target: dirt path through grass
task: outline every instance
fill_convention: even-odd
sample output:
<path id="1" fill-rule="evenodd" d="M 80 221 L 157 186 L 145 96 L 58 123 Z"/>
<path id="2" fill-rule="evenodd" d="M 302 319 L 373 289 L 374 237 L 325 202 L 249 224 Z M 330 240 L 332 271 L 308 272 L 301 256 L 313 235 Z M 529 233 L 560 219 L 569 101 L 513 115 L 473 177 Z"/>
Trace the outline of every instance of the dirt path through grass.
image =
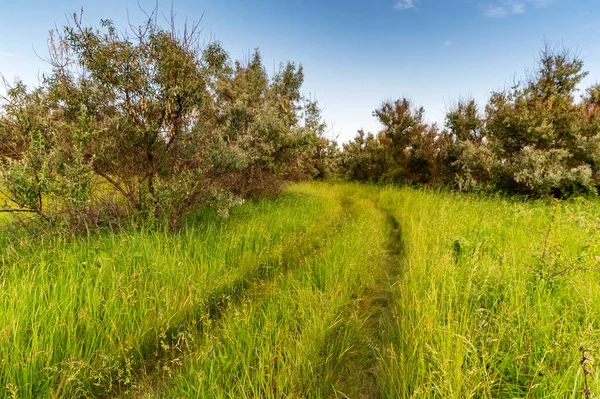
<path id="1" fill-rule="evenodd" d="M 168 347 L 178 347 L 176 351 L 166 351 L 151 363 L 147 363 L 144 368 L 139 370 L 133 390 L 126 388 L 118 394 L 124 397 L 156 397 L 169 388 L 169 380 L 180 371 L 195 353 L 202 350 L 203 343 L 208 337 L 223 334 L 226 327 L 222 319 L 238 309 L 251 303 L 258 303 L 268 295 L 281 279 L 299 269 L 313 257 L 318 256 L 346 224 L 355 218 L 352 202 L 345 198 L 337 198 L 342 214 L 329 226 L 325 235 L 315 235 L 303 241 L 291 236 L 285 242 L 286 249 L 274 264 L 258 265 L 229 283 L 211 292 L 205 303 L 199 306 L 192 326 L 188 324 L 178 327 L 162 345 Z M 181 334 L 185 335 L 186 349 L 176 343 L 181 340 Z"/>
<path id="2" fill-rule="evenodd" d="M 283 262 L 281 267 L 259 278 L 243 290 L 237 290 L 227 297 L 235 299 L 224 304 L 216 317 L 195 335 L 189 352 L 170 360 L 141 379 L 135 390 L 124 396 L 138 398 L 203 397 L 260 397 L 269 398 L 292 397 L 336 397 L 367 398 L 378 397 L 376 373 L 379 353 L 386 328 L 391 325 L 391 286 L 396 281 L 403 252 L 400 229 L 394 217 L 376 205 L 376 191 L 368 189 L 358 193 L 347 190 L 338 199 L 347 213 L 335 234 L 328 235 L 318 247 L 293 262 Z"/>
<path id="3" fill-rule="evenodd" d="M 442 398 L 581 397 L 583 376 L 578 349 L 582 345 L 598 356 L 600 300 L 598 204 L 582 200 L 554 205 L 414 190 L 343 184 L 311 183 L 294 185 L 278 198 L 244 204 L 230 221 L 202 220 L 177 234 L 158 231 L 123 231 L 72 240 L 56 237 L 10 241 L 0 259 L 0 363 L 11 367 L 0 367 L 0 398 L 101 398 L 105 397 L 154 398 Z M 600 372 L 589 375 L 590 391 L 600 393 Z"/>
<path id="4" fill-rule="evenodd" d="M 366 320 L 364 328 L 369 338 L 371 349 L 371 354 L 368 359 L 370 370 L 368 379 L 364 380 L 358 398 L 376 398 L 381 397 L 378 385 L 379 360 L 382 349 L 387 342 L 386 335 L 387 330 L 394 327 L 393 317 L 394 295 L 391 287 L 398 284 L 402 265 L 403 257 L 405 253 L 401 227 L 395 217 L 391 213 L 379 208 L 385 213 L 388 226 L 390 232 L 388 242 L 388 252 L 382 255 L 379 269 L 373 271 L 378 275 L 377 284 L 365 292 L 364 303 L 362 311 Z"/>

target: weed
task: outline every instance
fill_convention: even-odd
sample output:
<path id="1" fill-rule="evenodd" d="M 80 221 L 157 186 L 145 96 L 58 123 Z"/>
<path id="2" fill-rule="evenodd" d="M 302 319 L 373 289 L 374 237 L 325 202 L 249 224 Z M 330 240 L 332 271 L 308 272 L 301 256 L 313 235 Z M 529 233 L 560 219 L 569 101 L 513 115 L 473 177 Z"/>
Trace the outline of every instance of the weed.
<path id="1" fill-rule="evenodd" d="M 590 371 L 589 365 L 592 360 L 588 354 L 590 349 L 587 349 L 582 346 L 579 350 L 580 350 L 582 357 L 580 361 L 580 364 L 582 368 L 584 377 L 584 387 L 583 391 L 586 399 L 591 399 L 591 392 L 589 386 L 588 376 L 591 374 L 591 369 Z"/>

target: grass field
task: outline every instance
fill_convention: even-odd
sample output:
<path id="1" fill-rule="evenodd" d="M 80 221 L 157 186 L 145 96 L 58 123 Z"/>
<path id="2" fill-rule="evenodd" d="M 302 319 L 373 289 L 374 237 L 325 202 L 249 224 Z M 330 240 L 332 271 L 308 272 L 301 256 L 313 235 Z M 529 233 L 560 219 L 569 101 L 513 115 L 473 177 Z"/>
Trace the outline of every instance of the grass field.
<path id="1" fill-rule="evenodd" d="M 592 359 L 600 354 L 600 203 L 594 201 L 530 202 L 415 190 L 342 184 L 312 183 L 291 186 L 280 198 L 245 203 L 225 222 L 205 212 L 176 234 L 153 230 L 94 233 L 84 237 L 4 238 L 0 268 L 0 397 L 21 398 L 121 397 L 126 398 L 534 398 L 581 398 L 586 385 L 579 347 L 585 347 Z M 587 382 L 593 398 L 600 394 L 600 380 L 590 360 Z"/>

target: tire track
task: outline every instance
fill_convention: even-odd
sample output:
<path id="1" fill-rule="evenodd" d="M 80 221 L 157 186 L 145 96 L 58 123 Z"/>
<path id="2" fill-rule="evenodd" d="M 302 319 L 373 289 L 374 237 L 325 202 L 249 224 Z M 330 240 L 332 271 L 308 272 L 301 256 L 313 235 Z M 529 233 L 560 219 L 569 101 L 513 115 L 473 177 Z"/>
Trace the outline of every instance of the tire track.
<path id="1" fill-rule="evenodd" d="M 197 306 L 192 313 L 186 317 L 186 322 L 167 331 L 160 342 L 152 342 L 155 356 L 146 360 L 136 371 L 132 386 L 115 390 L 111 396 L 128 398 L 151 397 L 168 385 L 168 378 L 185 364 L 186 357 L 199 348 L 185 348 L 178 351 L 169 351 L 161 348 L 179 348 L 183 336 L 187 334 L 197 337 L 213 332 L 220 327 L 220 321 L 232 309 L 249 300 L 257 300 L 268 292 L 269 287 L 277 277 L 292 271 L 299 267 L 309 258 L 314 256 L 324 249 L 325 244 L 339 233 L 343 226 L 355 218 L 356 214 L 351 200 L 343 197 L 338 198 L 342 210 L 340 216 L 326 229 L 327 235 L 310 237 L 307 243 L 303 244 L 300 237 L 290 238 L 289 245 L 279 259 L 259 265 L 209 293 L 207 299 Z M 167 364 L 170 372 L 165 375 L 160 371 Z"/>
<path id="2" fill-rule="evenodd" d="M 376 275 L 376 284 L 367 288 L 357 300 L 356 317 L 363 320 L 362 329 L 362 340 L 355 345 L 368 348 L 367 354 L 363 353 L 362 358 L 355 360 L 362 366 L 358 369 L 350 364 L 347 368 L 347 374 L 341 376 L 338 393 L 340 397 L 358 399 L 377 398 L 381 397 L 377 377 L 380 354 L 386 343 L 385 333 L 389 328 L 393 328 L 393 317 L 394 295 L 392 288 L 398 281 L 402 265 L 402 260 L 405 255 L 405 248 L 400 224 L 390 211 L 380 206 L 377 202 L 373 200 L 373 206 L 384 215 L 388 231 L 387 252 L 381 256 L 378 269 L 373 271 Z"/>

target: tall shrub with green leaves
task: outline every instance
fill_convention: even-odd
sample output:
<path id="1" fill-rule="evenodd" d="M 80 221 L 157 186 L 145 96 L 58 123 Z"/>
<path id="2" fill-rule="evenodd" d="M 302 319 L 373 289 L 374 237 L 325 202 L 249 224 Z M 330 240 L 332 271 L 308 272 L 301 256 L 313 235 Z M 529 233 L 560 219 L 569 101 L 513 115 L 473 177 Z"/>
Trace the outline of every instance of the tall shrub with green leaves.
<path id="1" fill-rule="evenodd" d="M 495 157 L 487 145 L 485 122 L 474 99 L 461 99 L 447 112 L 445 120 L 445 129 L 441 145 L 443 152 L 441 165 L 443 177 L 442 181 L 462 191 L 484 191 L 490 189 L 492 171 L 495 163 Z"/>
<path id="2" fill-rule="evenodd" d="M 388 150 L 393 160 L 387 172 L 387 180 L 392 182 L 425 183 L 432 182 L 436 176 L 439 151 L 437 144 L 438 128 L 434 125 L 430 125 L 424 121 L 424 107 L 413 107 L 410 100 L 403 98 L 393 102 L 384 102 L 373 114 L 383 126 L 379 139 Z"/>
<path id="3" fill-rule="evenodd" d="M 496 168 L 502 179 L 496 178 L 494 184 L 501 189 L 536 195 L 568 195 L 576 193 L 596 193 L 596 184 L 591 176 L 598 170 L 596 143 L 598 139 L 598 130 L 591 120 L 585 118 L 581 105 L 576 102 L 577 87 L 588 73 L 583 71 L 583 61 L 566 50 L 554 50 L 547 45 L 540 55 L 537 68 L 530 76 L 510 89 L 493 93 L 486 108 L 486 131 L 489 138 L 489 145 L 497 159 Z"/>
<path id="4" fill-rule="evenodd" d="M 352 141 L 343 144 L 343 150 L 340 156 L 340 174 L 347 180 L 365 182 L 378 182 L 382 181 L 390 168 L 392 160 L 388 150 L 376 136 L 371 133 L 366 134 L 363 130 L 359 130 L 358 134 Z"/>
<path id="5" fill-rule="evenodd" d="M 438 176 L 438 168 L 441 154 L 440 149 L 439 133 L 437 127 L 424 122 L 424 109 L 420 107 L 414 107 L 409 99 L 404 98 L 393 102 L 389 101 L 384 102 L 373 114 L 384 127 L 377 135 L 367 134 L 361 131 L 353 141 L 344 145 L 341 157 L 341 167 L 346 179 L 363 181 L 396 183 L 432 183 Z"/>
<path id="6" fill-rule="evenodd" d="M 301 115 L 303 127 L 308 134 L 315 133 L 312 137 L 313 141 L 312 150 L 304 155 L 306 156 L 299 161 L 305 164 L 305 173 L 310 172 L 313 177 L 317 179 L 325 179 L 339 174 L 340 152 L 336 139 L 327 137 L 328 128 L 327 124 L 323 121 L 322 112 L 317 102 L 306 98 Z"/>
<path id="7" fill-rule="evenodd" d="M 72 123 L 65 122 L 63 113 L 57 110 L 49 112 L 55 102 L 47 94 L 48 84 L 29 92 L 21 82 L 17 82 L 7 93 L 8 101 L 0 118 L 0 171 L 2 202 L 0 209 L 37 214 L 47 220 L 51 220 L 50 215 L 52 207 L 65 211 L 86 205 L 93 178 L 92 159 L 85 153 L 91 137 L 88 115 L 84 109 L 73 110 Z"/>
<path id="8" fill-rule="evenodd" d="M 174 228 L 184 215 L 202 206 L 210 206 L 224 214 L 245 196 L 276 189 L 298 164 L 297 159 L 312 150 L 318 133 L 299 123 L 304 100 L 300 90 L 304 77 L 302 67 L 291 63 L 283 64 L 273 77 L 268 77 L 257 50 L 248 63 L 233 62 L 217 42 L 201 47 L 196 25 L 178 32 L 173 23 L 167 30 L 156 23 L 156 14 L 152 14 L 139 28 L 125 32 L 119 32 L 111 21 L 103 20 L 99 29 L 84 26 L 80 15 L 75 15 L 65 30 L 51 34 L 49 61 L 53 72 L 43 77 L 39 87 L 29 91 L 20 82 L 9 90 L 0 115 L 0 183 L 8 199 L 5 209 L 45 214 L 44 201 L 51 201 L 54 215 L 67 209 L 64 204 L 73 205 L 78 209 L 101 206 L 94 194 L 104 191 L 119 194 L 111 196 L 112 202 L 146 217 L 165 219 Z M 105 190 L 92 190 L 92 183 L 100 183 Z"/>

